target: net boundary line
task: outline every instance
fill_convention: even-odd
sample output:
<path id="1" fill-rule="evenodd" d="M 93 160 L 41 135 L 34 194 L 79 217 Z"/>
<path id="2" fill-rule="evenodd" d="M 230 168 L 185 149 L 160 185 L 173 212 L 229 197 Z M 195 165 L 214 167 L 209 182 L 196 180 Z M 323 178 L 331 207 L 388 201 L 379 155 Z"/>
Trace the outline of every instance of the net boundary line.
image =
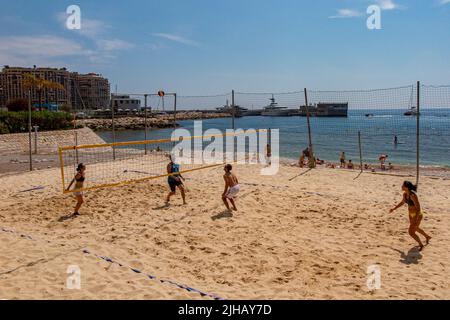
<path id="1" fill-rule="evenodd" d="M 186 291 L 196 293 L 203 297 L 207 297 L 211 298 L 215 300 L 225 300 L 225 299 L 217 295 L 204 292 L 184 284 L 179 283 L 174 281 L 157 277 L 146 273 L 136 268 L 126 265 L 106 256 L 101 256 L 91 251 L 84 246 L 80 248 L 76 248 L 72 251 L 81 250 L 82 253 L 86 255 L 90 255 L 94 257 L 105 261 L 111 264 L 116 264 L 122 267 L 130 269 L 133 272 L 137 274 L 141 274 L 145 276 L 151 280 L 158 281 L 162 284 L 167 283 L 171 285 L 175 286 Z M 10 229 L 0 226 L 0 232 L 13 234 L 18 235 L 22 238 L 27 239 L 31 241 L 45 241 L 46 243 L 57 244 L 55 241 L 47 240 L 41 240 L 24 233 L 23 233 Z"/>
<path id="2" fill-rule="evenodd" d="M 223 163 L 210 165 L 192 169 L 185 170 L 175 173 L 166 174 L 135 179 L 131 180 L 126 180 L 121 182 L 106 184 L 99 185 L 85 188 L 69 190 L 64 189 L 63 193 L 66 194 L 91 190 L 101 189 L 103 188 L 123 186 L 142 182 L 161 178 L 171 176 L 177 174 L 189 173 L 190 172 L 206 169 L 222 166 L 225 163 L 221 162 Z"/>
<path id="3" fill-rule="evenodd" d="M 242 129 L 242 132 L 227 133 L 221 134 L 216 134 L 197 136 L 184 137 L 182 136 L 175 138 L 160 139 L 154 140 L 131 141 L 111 143 L 100 144 L 96 144 L 73 146 L 59 147 L 59 152 L 65 151 L 85 149 L 89 149 L 98 148 L 122 146 L 133 145 L 143 145 L 160 143 L 175 142 L 187 140 L 202 139 L 215 137 L 234 136 L 239 136 L 244 134 L 248 134 L 262 132 L 268 132 L 268 130 L 266 129 L 248 130 L 246 131 Z"/>

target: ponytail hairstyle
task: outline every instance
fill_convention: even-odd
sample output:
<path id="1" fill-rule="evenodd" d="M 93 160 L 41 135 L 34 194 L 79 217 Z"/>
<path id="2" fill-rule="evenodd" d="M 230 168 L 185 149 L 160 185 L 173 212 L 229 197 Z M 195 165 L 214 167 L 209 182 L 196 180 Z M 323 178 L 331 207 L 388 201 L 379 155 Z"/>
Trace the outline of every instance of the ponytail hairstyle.
<path id="1" fill-rule="evenodd" d="M 417 192 L 417 185 L 414 185 L 412 182 L 408 181 L 404 181 L 403 186 L 407 188 L 410 192 L 415 192 L 413 193 Z"/>
<path id="2" fill-rule="evenodd" d="M 84 164 L 83 163 L 79 163 L 76 170 L 78 171 L 76 172 L 80 172 L 81 170 L 84 166 Z"/>

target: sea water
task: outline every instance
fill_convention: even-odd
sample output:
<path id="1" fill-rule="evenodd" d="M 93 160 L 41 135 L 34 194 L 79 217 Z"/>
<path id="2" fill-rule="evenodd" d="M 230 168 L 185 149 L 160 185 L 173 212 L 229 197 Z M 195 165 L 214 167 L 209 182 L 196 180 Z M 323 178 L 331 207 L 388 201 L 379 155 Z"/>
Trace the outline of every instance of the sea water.
<path id="1" fill-rule="evenodd" d="M 359 155 L 358 132 L 361 133 L 362 156 L 364 163 L 376 163 L 380 154 L 388 154 L 388 161 L 394 164 L 411 165 L 416 164 L 416 136 L 417 118 L 413 116 L 403 116 L 404 110 L 396 109 L 374 110 L 365 109 L 363 110 L 349 110 L 348 117 L 339 118 L 315 117 L 310 117 L 311 135 L 315 155 L 319 158 L 330 161 L 339 162 L 339 155 L 343 150 L 346 154 L 346 160 L 352 159 L 354 163 L 359 163 Z M 450 109 L 426 109 L 421 111 L 420 120 L 420 164 L 427 166 L 441 166 L 450 167 Z M 245 129 L 280 129 L 280 156 L 297 160 L 300 154 L 309 144 L 307 117 L 269 117 L 256 116 L 235 118 L 235 127 Z M 232 118 L 202 119 L 203 130 L 214 128 L 224 131 L 232 126 Z M 135 141 L 144 140 L 144 131 L 116 131 L 116 142 L 123 141 Z M 148 130 L 147 140 L 169 138 L 173 129 Z M 194 120 L 178 121 L 181 127 L 193 132 Z M 108 142 L 112 142 L 112 133 L 109 131 L 97 132 L 101 138 Z M 393 142 L 396 135 L 398 144 Z"/>

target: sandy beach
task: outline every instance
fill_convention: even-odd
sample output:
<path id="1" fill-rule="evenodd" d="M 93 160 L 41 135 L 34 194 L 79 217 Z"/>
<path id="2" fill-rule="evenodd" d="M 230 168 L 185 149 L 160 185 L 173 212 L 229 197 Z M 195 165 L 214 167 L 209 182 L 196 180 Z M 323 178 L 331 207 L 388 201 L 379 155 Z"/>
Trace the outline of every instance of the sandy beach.
<path id="1" fill-rule="evenodd" d="M 433 177 L 422 177 L 419 194 L 425 214 L 422 227 L 434 237 L 421 253 L 416 250 L 414 241 L 407 233 L 408 224 L 407 209 L 403 207 L 391 215 L 387 211 L 401 199 L 400 187 L 404 177 L 365 173 L 355 180 L 358 172 L 354 171 L 320 168 L 311 171 L 284 165 L 276 176 L 261 176 L 257 165 L 239 165 L 234 169 L 243 187 L 237 202 L 239 211 L 231 215 L 225 212 L 220 196 L 223 189 L 222 168 L 207 169 L 186 174 L 188 190 L 186 207 L 182 205 L 178 194 L 169 207 L 164 207 L 164 197 L 168 190 L 165 178 L 124 186 L 86 192 L 86 202 L 77 218 L 61 220 L 70 213 L 75 202 L 72 196 L 61 194 L 59 170 L 55 168 L 20 174 L 3 175 L 0 180 L 0 247 L 0 299 L 210 299 L 215 296 L 225 299 L 450 299 L 449 263 L 450 225 L 449 218 L 449 180 Z M 367 267 L 378 264 L 381 271 L 381 289 L 372 291 L 367 286 Z M 82 273 L 80 290 L 67 288 L 67 267 L 77 265 Z M 210 295 L 206 297 L 182 288 L 168 281 L 194 288 Z M 107 257 L 123 265 L 103 261 L 99 256 Z M 32 191 L 25 190 L 40 186 L 45 188 Z M 143 272 L 133 272 L 130 267 Z"/>

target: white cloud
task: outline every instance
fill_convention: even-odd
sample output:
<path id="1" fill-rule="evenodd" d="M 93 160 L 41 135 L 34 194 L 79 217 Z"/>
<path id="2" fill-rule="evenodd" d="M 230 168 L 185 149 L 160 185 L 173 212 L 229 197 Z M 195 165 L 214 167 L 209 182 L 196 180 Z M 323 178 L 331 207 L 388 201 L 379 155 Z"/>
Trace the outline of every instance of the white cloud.
<path id="1" fill-rule="evenodd" d="M 122 50 L 131 49 L 134 45 L 130 43 L 120 39 L 102 40 L 102 39 L 96 41 L 98 49 L 104 51 L 109 51 Z"/>
<path id="2" fill-rule="evenodd" d="M 153 36 L 161 38 L 175 42 L 191 46 L 198 46 L 200 45 L 196 42 L 192 40 L 185 38 L 181 36 L 176 35 L 167 33 L 152 33 Z"/>
<path id="3" fill-rule="evenodd" d="M 81 29 L 77 30 L 69 30 L 66 26 L 66 20 L 68 16 L 64 11 L 56 15 L 57 20 L 61 23 L 61 27 L 66 31 L 67 35 L 72 36 L 80 36 L 90 41 L 93 48 L 90 53 L 88 58 L 93 63 L 107 62 L 108 61 L 116 58 L 115 51 L 126 50 L 134 47 L 134 45 L 124 40 L 113 38 L 109 38 L 108 33 L 112 30 L 112 26 L 102 21 L 98 20 L 89 19 L 81 15 Z"/>
<path id="4" fill-rule="evenodd" d="M 167 45 L 166 45 L 159 43 L 149 43 L 151 44 L 147 44 L 144 46 L 152 51 L 157 51 L 168 48 Z"/>
<path id="5" fill-rule="evenodd" d="M 95 41 L 95 49 L 87 49 L 77 42 L 65 38 L 48 35 L 40 36 L 18 36 L 0 37 L 0 65 L 14 65 L 18 66 L 25 65 L 37 65 L 56 66 L 67 65 L 67 58 L 80 57 L 95 64 L 104 63 L 116 58 L 115 51 L 121 50 L 132 49 L 133 45 L 125 41 L 119 39 L 105 40 L 99 40 Z"/>
<path id="6" fill-rule="evenodd" d="M 399 5 L 394 2 L 394 0 L 377 0 L 377 3 L 379 7 L 383 10 L 393 10 L 402 8 L 403 7 Z"/>
<path id="7" fill-rule="evenodd" d="M 440 0 L 440 5 L 443 5 L 450 4 L 450 0 Z"/>
<path id="8" fill-rule="evenodd" d="M 337 14 L 329 17 L 330 19 L 343 18 L 351 18 L 360 17 L 364 15 L 364 13 L 357 10 L 345 8 L 346 9 L 339 9 L 337 10 Z M 389 10 L 403 9 L 407 8 L 403 6 L 398 4 L 393 0 L 376 0 L 376 5 L 378 5 L 379 6 L 381 10 Z M 450 0 L 439 0 L 441 1 L 450 3 Z"/>
<path id="9" fill-rule="evenodd" d="M 109 24 L 99 20 L 87 19 L 82 14 L 81 23 L 81 29 L 68 30 L 66 26 L 66 21 L 68 16 L 65 12 L 57 13 L 57 19 L 61 24 L 62 28 L 66 29 L 68 32 L 72 32 L 74 34 L 78 34 L 85 37 L 93 39 L 97 39 L 101 35 L 105 33 L 112 28 Z"/>
<path id="10" fill-rule="evenodd" d="M 337 15 L 332 16 L 328 17 L 332 19 L 341 18 L 350 18 L 359 17 L 363 15 L 362 13 L 356 10 L 350 9 L 338 9 L 337 11 Z"/>
<path id="11" fill-rule="evenodd" d="M 43 35 L 41 36 L 16 36 L 0 37 L 0 65 L 8 64 L 13 65 L 28 65 L 46 63 L 51 62 L 52 59 L 61 57 L 90 55 L 92 52 L 83 48 L 81 45 L 75 42 L 64 38 L 48 35 Z"/>

